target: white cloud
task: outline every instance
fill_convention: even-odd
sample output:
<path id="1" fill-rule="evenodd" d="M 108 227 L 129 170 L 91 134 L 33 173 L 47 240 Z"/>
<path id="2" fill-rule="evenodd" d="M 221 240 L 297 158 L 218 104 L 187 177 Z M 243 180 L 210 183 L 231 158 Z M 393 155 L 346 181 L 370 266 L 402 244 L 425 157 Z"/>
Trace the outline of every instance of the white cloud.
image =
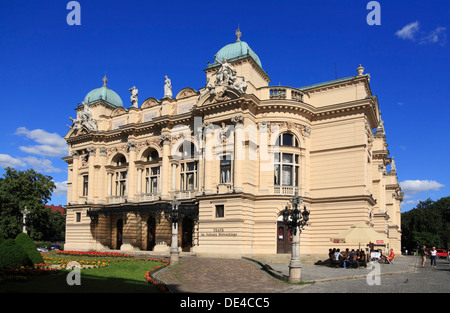
<path id="1" fill-rule="evenodd" d="M 53 195 L 64 196 L 68 195 L 67 194 L 67 181 L 62 181 L 64 182 L 54 182 L 56 186 L 56 188 L 53 193 Z"/>
<path id="2" fill-rule="evenodd" d="M 415 36 L 419 29 L 419 22 L 417 21 L 406 25 L 400 30 L 399 30 L 394 34 L 397 35 L 399 38 L 404 39 L 415 40 Z"/>
<path id="3" fill-rule="evenodd" d="M 395 32 L 395 35 L 400 38 L 405 40 L 409 40 L 417 42 L 421 44 L 438 44 L 444 46 L 447 42 L 447 36 L 445 27 L 439 26 L 435 29 L 429 32 L 420 30 L 420 26 L 418 21 L 411 23 L 406 25 L 401 29 Z"/>
<path id="4" fill-rule="evenodd" d="M 445 186 L 433 180 L 406 180 L 402 182 L 399 182 L 403 192 L 408 195 L 415 194 L 426 191 L 432 190 L 436 191 Z"/>
<path id="5" fill-rule="evenodd" d="M 27 163 L 30 167 L 39 172 L 59 172 L 63 171 L 59 168 L 56 168 L 53 166 L 51 161 L 47 159 L 39 159 L 35 157 L 31 156 L 27 157 L 20 158 Z"/>
<path id="6" fill-rule="evenodd" d="M 424 44 L 431 43 L 437 43 L 441 45 L 442 46 L 446 44 L 447 40 L 446 28 L 444 27 L 437 27 L 437 28 L 429 33 L 429 34 L 422 37 L 420 43 Z"/>
<path id="7" fill-rule="evenodd" d="M 15 168 L 16 167 L 23 167 L 27 165 L 21 160 L 17 158 L 11 157 L 10 155 L 4 154 L 0 154 L 0 167 L 6 168 L 7 167 Z"/>
<path id="8" fill-rule="evenodd" d="M 68 147 L 65 140 L 57 133 L 50 133 L 46 131 L 41 129 L 29 130 L 24 127 L 19 127 L 16 131 L 15 135 L 23 135 L 32 140 L 38 143 L 40 145 L 22 146 L 19 147 L 20 150 L 27 153 L 50 157 L 61 157 L 67 155 L 68 151 Z"/>

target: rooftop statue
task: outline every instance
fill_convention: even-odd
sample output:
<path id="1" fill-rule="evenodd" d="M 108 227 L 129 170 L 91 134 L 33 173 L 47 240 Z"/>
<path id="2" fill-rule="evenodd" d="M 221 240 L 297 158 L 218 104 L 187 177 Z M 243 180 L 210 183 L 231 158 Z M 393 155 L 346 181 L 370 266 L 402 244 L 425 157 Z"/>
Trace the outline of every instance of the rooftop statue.
<path id="1" fill-rule="evenodd" d="M 83 111 L 78 112 L 78 118 L 76 119 L 69 117 L 72 121 L 73 125 L 69 127 L 75 130 L 85 129 L 87 132 L 96 131 L 98 130 L 97 122 L 92 116 L 92 112 L 88 105 L 83 101 L 82 103 L 83 107 Z"/>
<path id="2" fill-rule="evenodd" d="M 138 90 L 134 85 L 133 87 L 128 90 L 131 92 L 130 100 L 132 104 L 132 106 L 138 108 Z"/>
<path id="3" fill-rule="evenodd" d="M 215 59 L 217 63 L 221 64 L 221 67 L 212 75 L 216 75 L 216 77 L 215 86 L 219 86 L 225 83 L 228 83 L 229 78 L 232 74 L 232 72 L 234 69 L 230 63 L 228 63 L 226 58 L 223 58 L 223 62 L 219 61 L 216 57 L 216 55 L 214 55 L 214 59 Z"/>
<path id="4" fill-rule="evenodd" d="M 166 76 L 165 77 L 164 94 L 164 98 L 169 98 L 171 99 L 173 95 L 172 90 L 171 80 Z"/>
<path id="5" fill-rule="evenodd" d="M 247 88 L 247 84 L 244 76 L 238 76 L 236 71 L 230 63 L 228 63 L 226 58 L 223 58 L 223 62 L 220 62 L 215 55 L 214 58 L 217 63 L 221 64 L 221 67 L 212 75 L 216 75 L 215 86 L 225 85 L 224 91 L 228 89 L 233 90 L 239 93 L 245 93 Z M 242 81 L 238 82 L 237 78 L 242 78 Z M 207 86 L 207 88 L 211 90 L 211 88 L 208 88 L 209 80 Z"/>

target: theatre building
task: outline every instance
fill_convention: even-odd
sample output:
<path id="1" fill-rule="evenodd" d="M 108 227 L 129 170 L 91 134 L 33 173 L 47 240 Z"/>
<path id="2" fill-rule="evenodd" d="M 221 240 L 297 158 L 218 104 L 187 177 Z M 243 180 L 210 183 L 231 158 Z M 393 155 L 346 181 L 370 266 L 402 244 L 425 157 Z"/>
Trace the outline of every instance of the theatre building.
<path id="1" fill-rule="evenodd" d="M 127 105 L 110 87 L 114 84 L 105 77 L 98 87 L 87 93 L 82 104 L 75 108 L 76 115 L 65 138 L 69 146 L 69 156 L 62 158 L 68 163 L 68 195 L 65 250 L 107 250 L 168 252 L 171 244 L 171 224 L 169 220 L 173 199 L 179 201 L 178 237 L 180 250 L 200 255 L 233 257 L 268 254 L 289 253 L 291 236 L 283 221 L 282 212 L 296 194 L 310 212 L 310 220 L 300 235 L 301 255 L 325 255 L 330 247 L 357 248 L 368 244 L 367 239 L 357 242 L 338 237 L 357 225 L 377 233 L 373 239 L 400 254 L 401 225 L 400 214 L 403 194 L 397 180 L 395 163 L 389 152 L 377 97 L 371 92 L 370 77 L 361 66 L 348 70 L 356 75 L 306 86 L 271 86 L 269 77 L 259 58 L 237 31 L 237 40 L 218 50 L 204 69 L 205 85 L 198 88 L 189 87 L 189 82 L 176 82 L 187 86 L 174 93 L 169 76 L 161 79 L 161 94 L 139 101 L 137 87 L 129 88 L 130 100 Z"/>

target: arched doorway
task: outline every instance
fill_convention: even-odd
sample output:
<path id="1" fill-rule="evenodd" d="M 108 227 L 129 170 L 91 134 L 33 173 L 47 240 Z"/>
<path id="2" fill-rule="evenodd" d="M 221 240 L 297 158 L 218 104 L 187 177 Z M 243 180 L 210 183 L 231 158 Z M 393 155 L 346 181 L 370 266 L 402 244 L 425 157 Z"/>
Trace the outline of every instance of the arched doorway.
<path id="1" fill-rule="evenodd" d="M 154 251 L 153 250 L 155 246 L 156 226 L 156 221 L 154 217 L 149 217 L 149 218 L 147 221 L 147 245 L 146 250 L 150 251 Z"/>
<path id="2" fill-rule="evenodd" d="M 122 245 L 123 233 L 123 221 L 122 219 L 118 219 L 116 225 L 116 249 L 120 249 L 121 245 Z"/>
<path id="3" fill-rule="evenodd" d="M 183 252 L 190 252 L 191 247 L 192 247 L 194 223 L 192 219 L 188 217 L 185 217 L 182 222 L 182 238 L 181 247 Z"/>
<path id="4" fill-rule="evenodd" d="M 287 227 L 283 221 L 278 221 L 277 224 L 277 253 L 290 253 L 292 248 L 291 246 L 292 242 L 292 236 L 291 232 L 288 227 Z"/>

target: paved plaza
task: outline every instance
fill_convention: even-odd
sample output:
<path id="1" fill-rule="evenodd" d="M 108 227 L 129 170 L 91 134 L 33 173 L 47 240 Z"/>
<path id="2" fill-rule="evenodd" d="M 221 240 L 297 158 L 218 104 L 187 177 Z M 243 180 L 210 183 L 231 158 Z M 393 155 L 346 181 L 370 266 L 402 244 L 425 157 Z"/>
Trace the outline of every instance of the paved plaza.
<path id="1" fill-rule="evenodd" d="M 233 259 L 207 258 L 191 256 L 181 256 L 179 264 L 167 268 L 157 273 L 157 278 L 164 282 L 171 293 L 368 293 L 372 292 L 379 293 L 450 293 L 450 264 L 444 259 L 438 260 L 437 269 L 431 268 L 428 260 L 424 269 L 420 266 L 419 257 L 409 256 L 397 257 L 394 264 L 381 264 L 376 273 L 374 267 L 357 269 L 329 268 L 330 267 L 307 264 L 302 265 L 302 281 L 308 284 L 297 285 L 286 283 L 282 279 L 288 277 L 288 265 L 274 262 L 267 264 L 264 259 Z M 371 279 L 367 280 L 368 274 Z"/>

